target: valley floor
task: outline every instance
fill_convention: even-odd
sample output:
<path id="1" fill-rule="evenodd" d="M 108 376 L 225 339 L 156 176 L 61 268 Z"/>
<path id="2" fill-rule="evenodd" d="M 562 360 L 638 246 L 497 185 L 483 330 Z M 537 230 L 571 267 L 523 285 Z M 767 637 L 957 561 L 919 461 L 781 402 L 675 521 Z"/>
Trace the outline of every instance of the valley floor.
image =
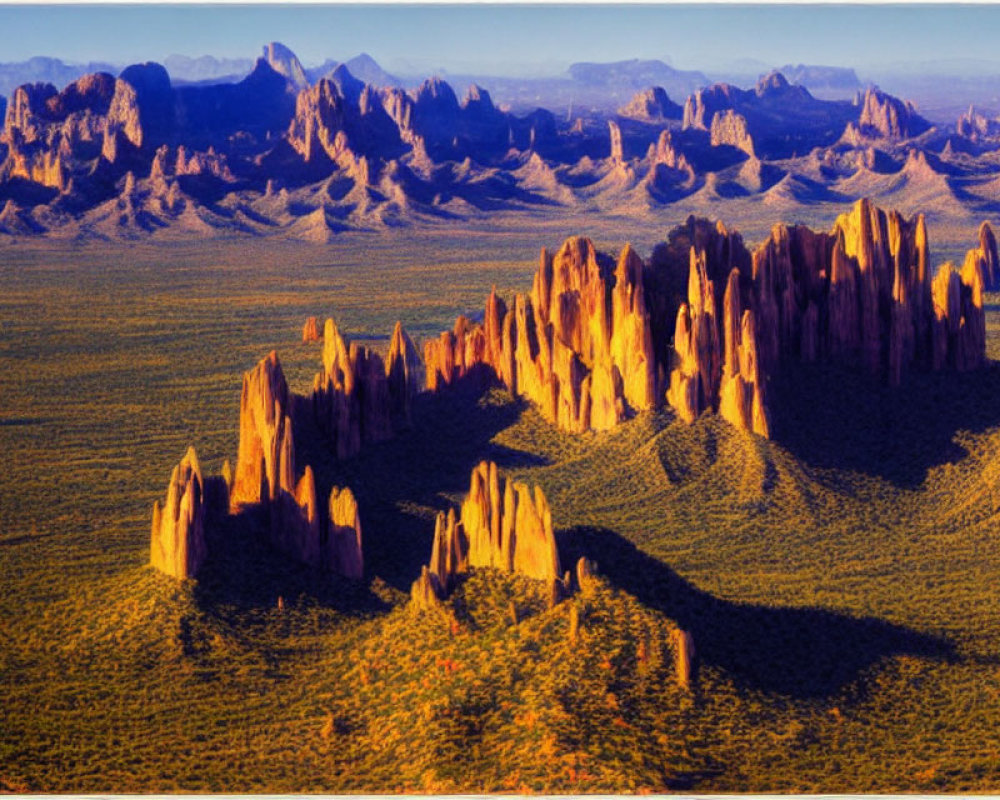
<path id="1" fill-rule="evenodd" d="M 325 247 L 270 241 L 74 246 L 21 241 L 0 249 L 0 586 L 0 790 L 74 792 L 627 791 L 979 792 L 1000 790 L 1000 536 L 1000 296 L 987 296 L 988 367 L 977 375 L 913 376 L 897 391 L 820 367 L 782 376 L 775 384 L 778 424 L 773 442 L 752 438 L 707 415 L 689 427 L 664 412 L 642 414 L 609 433 L 563 435 L 505 392 L 420 398 L 414 429 L 343 464 L 312 451 L 309 461 L 358 495 L 369 581 L 339 585 L 286 562 L 252 538 L 214 554 L 197 584 L 178 584 L 148 568 L 150 509 L 189 443 L 212 473 L 236 453 L 241 374 L 276 348 L 293 391 L 304 392 L 320 362 L 319 346 L 299 342 L 305 317 L 333 315 L 347 337 L 384 347 L 396 318 L 419 340 L 450 327 L 457 313 L 479 310 L 493 283 L 502 293 L 527 288 L 542 244 L 557 248 L 565 234 L 592 232 L 598 245 L 617 252 L 627 232 L 644 256 L 680 219 L 658 225 L 555 220 L 454 233 L 403 230 L 350 236 Z M 530 581 L 476 573 L 453 596 L 453 618 L 410 614 L 405 593 L 429 555 L 434 513 L 465 493 L 470 468 L 484 457 L 547 493 L 565 566 L 583 552 L 599 562 L 600 585 L 551 609 Z M 700 665 L 695 693 L 675 686 L 667 641 L 677 625 L 693 633 Z M 976 231 L 957 222 L 930 228 L 934 261 L 961 257 Z M 774 220 L 746 223 L 731 217 L 753 244 Z"/>

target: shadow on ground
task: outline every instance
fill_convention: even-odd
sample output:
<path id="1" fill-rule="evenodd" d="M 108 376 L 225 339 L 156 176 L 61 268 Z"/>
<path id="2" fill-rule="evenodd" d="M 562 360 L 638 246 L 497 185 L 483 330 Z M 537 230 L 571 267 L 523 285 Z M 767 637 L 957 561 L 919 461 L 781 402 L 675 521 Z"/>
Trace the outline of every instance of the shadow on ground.
<path id="1" fill-rule="evenodd" d="M 801 698 L 820 698 L 832 696 L 858 678 L 862 671 L 887 657 L 903 654 L 950 661 L 956 658 L 952 643 L 873 618 L 855 618 L 816 608 L 786 608 L 733 603 L 713 596 L 694 587 L 661 562 L 636 548 L 633 544 L 612 530 L 579 527 L 557 534 L 562 564 L 573 565 L 582 554 L 598 562 L 598 572 L 648 606 L 660 610 L 692 634 L 699 662 L 721 668 L 741 687 Z"/>
<path id="2" fill-rule="evenodd" d="M 1000 365 L 992 361 L 986 368 L 968 373 L 914 373 L 905 377 L 901 387 L 892 388 L 857 373 L 829 366 L 797 364 L 775 379 L 770 386 L 774 438 L 802 462 L 813 467 L 843 469 L 880 477 L 902 488 L 917 488 L 924 480 L 930 468 L 946 463 L 956 463 L 968 454 L 954 439 L 959 430 L 978 432 L 1000 425 L 1000 408 L 994 400 L 1000 393 Z"/>
<path id="3" fill-rule="evenodd" d="M 273 547 L 268 541 L 268 509 L 256 506 L 237 515 L 227 516 L 213 522 L 209 530 L 209 555 L 199 573 L 195 589 L 195 600 L 201 608 L 217 616 L 242 624 L 246 621 L 246 612 L 274 609 L 280 600 L 287 605 L 314 603 L 340 612 L 361 613 L 374 613 L 387 610 L 387 603 L 375 595 L 367 582 L 348 580 L 299 564 Z"/>
<path id="4" fill-rule="evenodd" d="M 499 432 L 517 422 L 525 405 L 502 392 L 483 394 L 481 385 L 470 383 L 448 391 L 418 396 L 414 402 L 412 427 L 384 443 L 365 445 L 359 456 L 340 462 L 332 458 L 326 441 L 305 413 L 296 422 L 295 440 L 300 463 L 313 465 L 319 498 L 328 497 L 332 485 L 351 487 L 362 510 L 364 553 L 367 575 L 377 575 L 401 591 L 407 591 L 429 559 L 436 511 L 445 510 L 468 491 L 471 469 L 486 458 L 507 469 L 544 463 L 537 455 L 500 446 L 491 440 Z"/>

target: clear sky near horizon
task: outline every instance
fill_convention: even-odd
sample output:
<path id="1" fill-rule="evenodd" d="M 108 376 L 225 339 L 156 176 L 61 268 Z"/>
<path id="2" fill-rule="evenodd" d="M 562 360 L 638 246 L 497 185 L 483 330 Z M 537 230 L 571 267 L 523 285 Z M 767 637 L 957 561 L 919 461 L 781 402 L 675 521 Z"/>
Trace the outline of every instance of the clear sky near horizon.
<path id="1" fill-rule="evenodd" d="M 999 60 L 1000 5 L 861 5 L 739 5 L 735 4 L 585 5 L 406 4 L 254 5 L 0 5 L 0 26 L 4 40 L 0 62 L 20 61 L 36 55 L 54 56 L 69 62 L 104 61 L 118 65 L 176 55 L 255 58 L 265 42 L 276 40 L 288 45 L 306 66 L 367 52 L 389 70 L 407 74 L 437 71 L 500 74 L 558 74 L 574 61 L 612 61 L 633 58 L 659 58 L 681 69 L 719 69 L 745 58 L 770 64 L 801 63 L 862 67 L 903 62 L 961 59 Z"/>

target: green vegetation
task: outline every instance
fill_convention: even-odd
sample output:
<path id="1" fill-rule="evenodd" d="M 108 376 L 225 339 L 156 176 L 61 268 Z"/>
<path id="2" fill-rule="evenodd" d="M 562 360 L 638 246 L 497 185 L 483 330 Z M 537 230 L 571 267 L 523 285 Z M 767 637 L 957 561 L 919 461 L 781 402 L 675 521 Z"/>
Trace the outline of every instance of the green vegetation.
<path id="1" fill-rule="evenodd" d="M 491 282 L 506 290 L 528 286 L 540 239 L 532 231 L 495 244 L 428 237 L 374 237 L 369 250 L 272 245 L 58 251 L 7 249 L 0 272 L 0 449 L 0 708 L 0 788 L 36 791 L 429 791 L 996 791 L 1000 784 L 1000 547 L 996 513 L 1000 508 L 1000 366 L 969 376 L 915 376 L 896 392 L 832 370 L 806 369 L 775 382 L 781 422 L 771 443 L 741 435 L 714 417 L 684 427 L 667 413 L 643 414 L 610 433 L 565 436 L 501 391 L 420 399 L 416 428 L 341 465 L 305 440 L 309 423 L 299 420 L 299 456 L 314 464 L 321 482 L 352 486 L 361 504 L 368 582 L 351 586 L 292 565 L 259 543 L 252 516 L 230 521 L 200 580 L 182 585 L 147 568 L 150 508 L 189 443 L 213 472 L 235 455 L 241 373 L 276 347 L 293 390 L 304 391 L 319 363 L 319 347 L 298 342 L 305 316 L 333 314 L 349 336 L 383 343 L 397 316 L 419 338 L 449 327 L 457 310 L 479 309 Z M 470 468 L 483 457 L 547 492 L 566 569 L 584 552 L 598 562 L 599 584 L 550 609 L 546 591 L 528 581 L 484 571 L 467 577 L 441 612 L 416 615 L 405 605 L 407 588 L 429 555 L 434 513 L 466 492 Z M 676 686 L 669 634 L 679 626 L 692 633 L 699 656 L 697 687 L 691 692 Z M 1000 306 L 989 306 L 989 354 L 1000 359 Z"/>

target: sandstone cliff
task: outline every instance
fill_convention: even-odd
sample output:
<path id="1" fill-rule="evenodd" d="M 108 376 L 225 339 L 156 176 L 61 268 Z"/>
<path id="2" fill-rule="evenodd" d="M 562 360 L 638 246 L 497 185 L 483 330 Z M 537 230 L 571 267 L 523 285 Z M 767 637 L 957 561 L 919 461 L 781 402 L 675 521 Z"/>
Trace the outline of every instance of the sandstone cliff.
<path id="1" fill-rule="evenodd" d="M 194 448 L 189 448 L 182 460 L 174 469 L 168 485 L 166 500 L 162 508 L 159 501 L 154 502 L 151 531 L 151 565 L 166 574 L 182 579 L 196 576 L 207 554 L 205 531 L 206 506 L 205 485 Z"/>

